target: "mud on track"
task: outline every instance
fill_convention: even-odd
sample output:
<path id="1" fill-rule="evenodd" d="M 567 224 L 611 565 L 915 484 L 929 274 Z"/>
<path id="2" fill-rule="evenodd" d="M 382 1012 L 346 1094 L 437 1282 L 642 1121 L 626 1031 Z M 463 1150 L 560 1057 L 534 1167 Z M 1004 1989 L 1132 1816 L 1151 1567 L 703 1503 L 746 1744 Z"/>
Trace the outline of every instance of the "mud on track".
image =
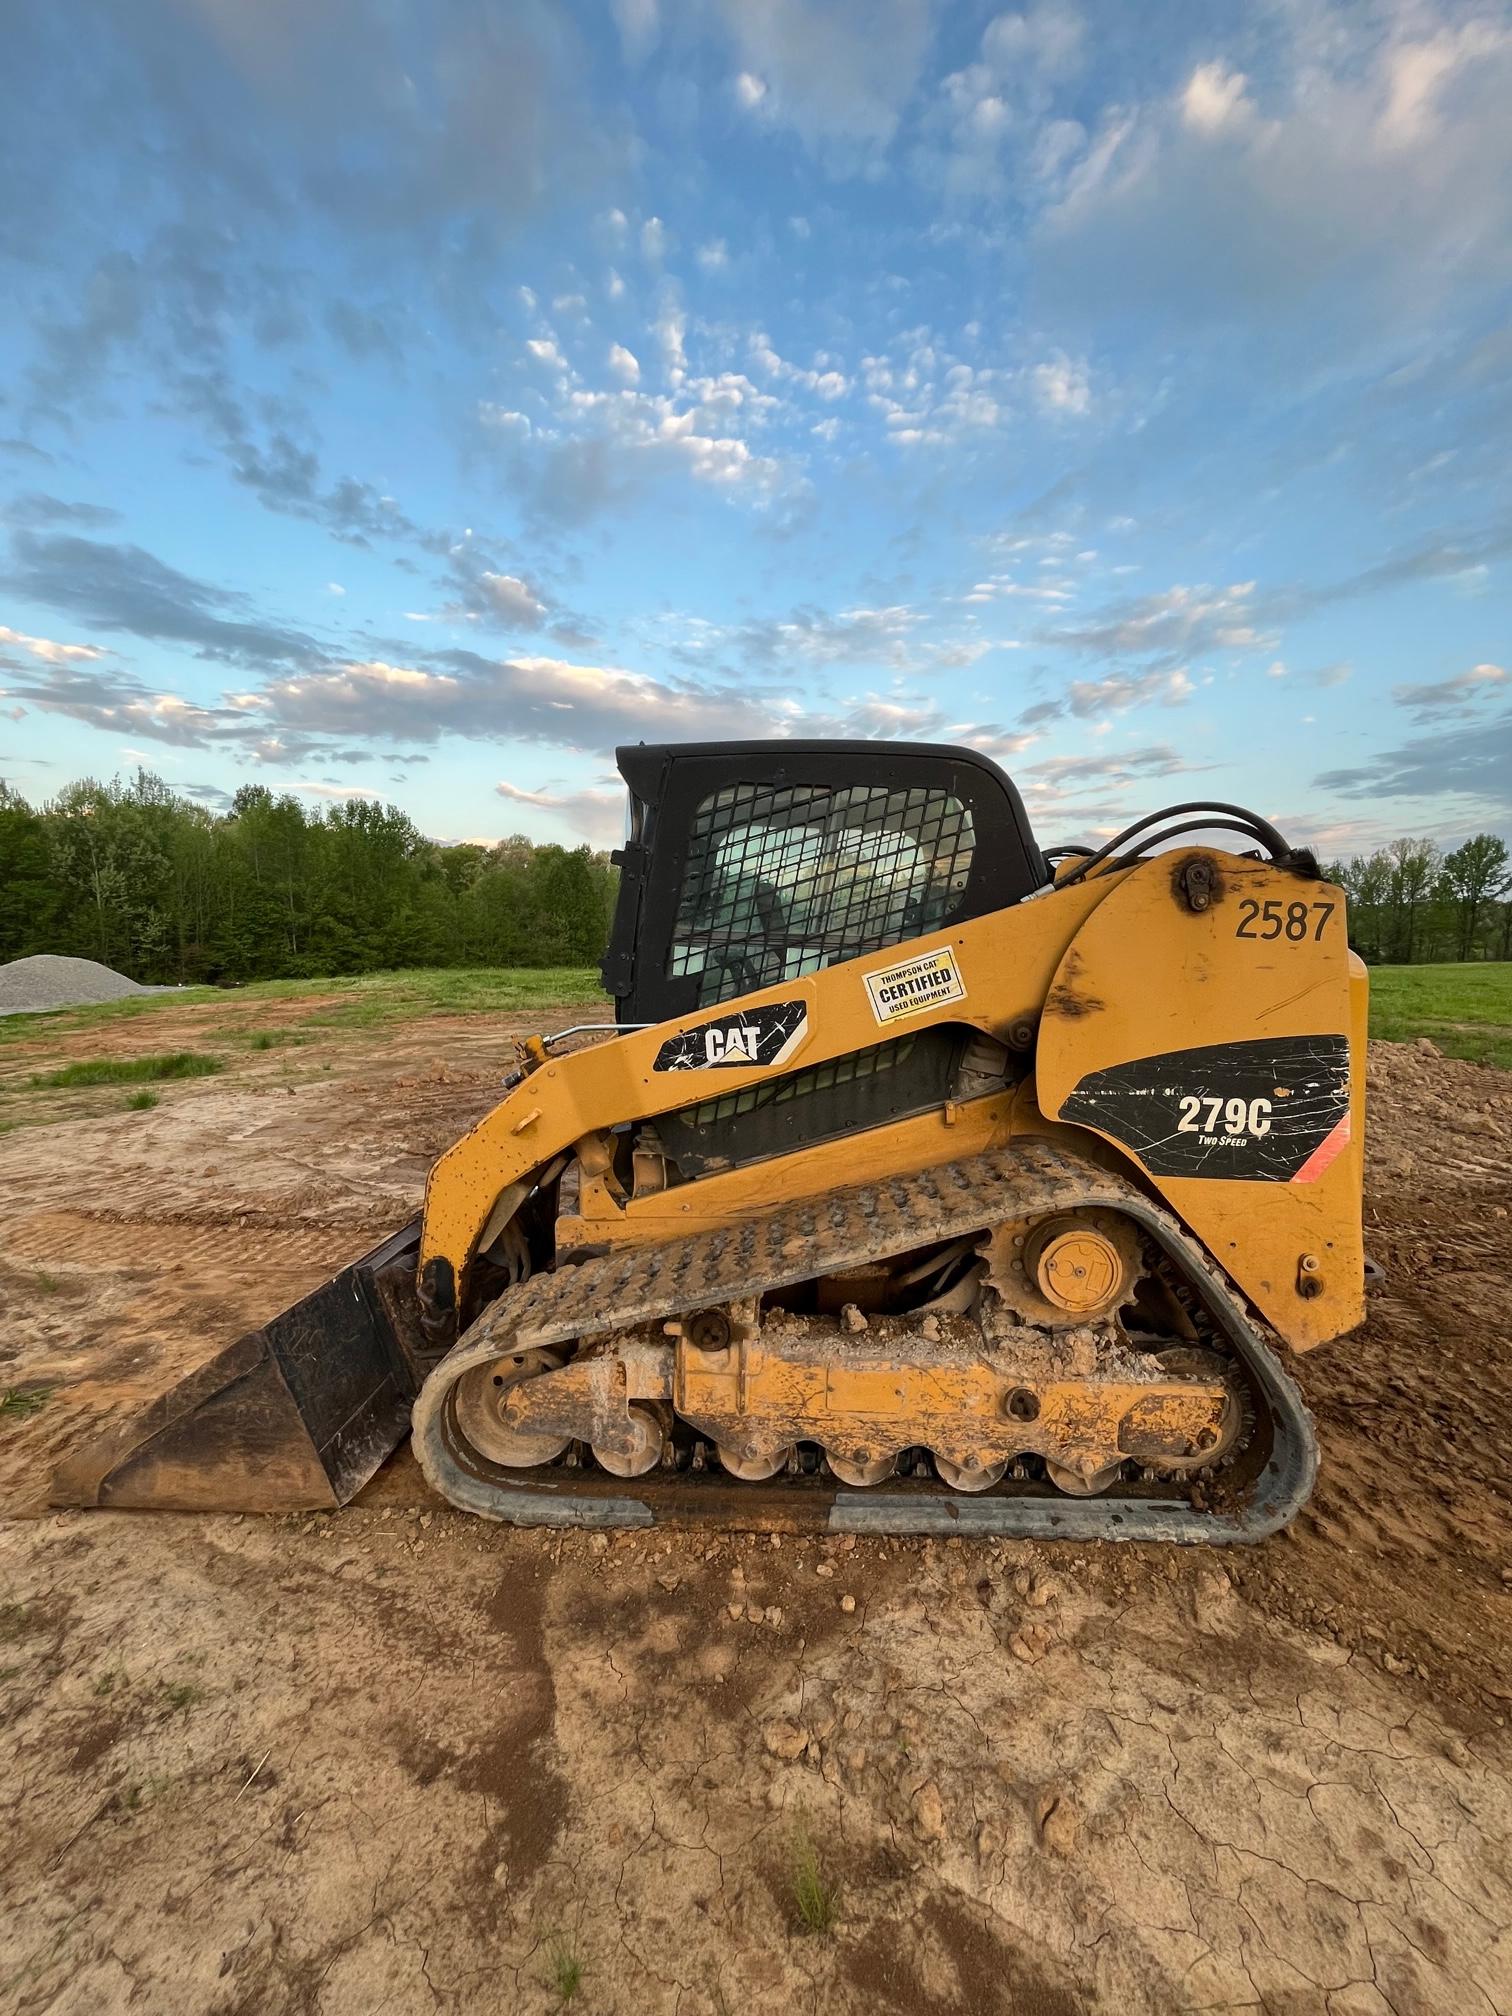
<path id="1" fill-rule="evenodd" d="M 582 1964 L 576 2008 L 599 2012 L 856 2011 L 957 2016 L 1246 2009 L 1362 2016 L 1512 2009 L 1512 1547 L 1506 1450 L 1512 1446 L 1512 1079 L 1399 1045 L 1374 1050 L 1369 1244 L 1391 1276 L 1363 1334 L 1300 1363 L 1324 1451 L 1321 1489 L 1291 1537 L 1222 1558 L 1144 1549 L 532 1534 L 486 1528 L 433 1505 L 402 1458 L 346 1513 L 275 1520 L 41 1513 L 49 1465 L 104 1412 L 139 1399 L 406 1217 L 432 1155 L 492 1101 L 510 1049 L 506 1024 L 468 1017 L 245 1056 L 224 1078 L 165 1088 L 153 1113 L 122 1112 L 118 1094 L 67 1094 L 70 1118 L 0 1136 L 0 1387 L 56 1385 L 38 1414 L 0 1419 L 0 1502 L 14 1515 L 0 1533 L 0 1713 L 8 1765 L 0 1795 L 0 2007 L 19 2011 L 410 2012 L 557 2008 L 556 1961 Z M 109 1025 L 121 1049 L 203 1047 L 212 1007 Z M 801 1837 L 839 1893 L 832 1930 L 805 1934 L 792 1895 Z M 45 1062 L 103 1052 L 99 1032 L 46 1049 Z M 4 1052 L 7 1074 L 42 1068 L 37 1057 Z"/>

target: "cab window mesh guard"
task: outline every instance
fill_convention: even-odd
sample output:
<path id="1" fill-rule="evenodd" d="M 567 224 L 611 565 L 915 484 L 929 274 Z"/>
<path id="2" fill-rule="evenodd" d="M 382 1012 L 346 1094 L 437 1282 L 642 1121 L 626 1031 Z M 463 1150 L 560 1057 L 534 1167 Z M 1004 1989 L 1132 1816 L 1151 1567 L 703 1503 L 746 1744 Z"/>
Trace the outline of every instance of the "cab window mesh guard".
<path id="1" fill-rule="evenodd" d="M 786 786 L 740 782 L 720 789 L 699 805 L 690 828 L 688 861 L 667 969 L 671 976 L 700 976 L 698 1006 L 704 1006 L 917 937 L 950 921 L 960 910 L 972 862 L 973 832 L 970 810 L 947 791 L 924 788 Z"/>

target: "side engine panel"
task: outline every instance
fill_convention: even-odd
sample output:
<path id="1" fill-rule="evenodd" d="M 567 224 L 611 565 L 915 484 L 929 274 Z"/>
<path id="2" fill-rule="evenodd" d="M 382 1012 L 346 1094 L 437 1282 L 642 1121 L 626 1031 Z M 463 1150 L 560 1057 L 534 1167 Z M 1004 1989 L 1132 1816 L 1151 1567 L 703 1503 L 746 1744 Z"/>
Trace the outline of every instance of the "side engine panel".
<path id="1" fill-rule="evenodd" d="M 1045 999 L 1036 1061 L 1039 1103 L 1045 1115 L 1095 1130 L 1138 1164 L 1193 1231 L 1289 1341 L 1302 1350 L 1354 1327 L 1364 1315 L 1362 1201 L 1365 971 L 1348 951 L 1343 892 L 1273 866 L 1205 851 L 1167 855 L 1125 878 L 1077 931 Z"/>

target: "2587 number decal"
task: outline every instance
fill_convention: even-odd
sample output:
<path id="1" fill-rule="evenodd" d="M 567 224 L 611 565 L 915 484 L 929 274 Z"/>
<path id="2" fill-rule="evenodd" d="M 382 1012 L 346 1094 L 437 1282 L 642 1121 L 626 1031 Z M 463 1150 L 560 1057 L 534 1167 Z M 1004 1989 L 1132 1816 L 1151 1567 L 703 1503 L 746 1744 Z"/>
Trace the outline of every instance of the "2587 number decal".
<path id="1" fill-rule="evenodd" d="M 1321 940 L 1325 926 L 1337 906 L 1334 902 L 1306 902 L 1298 900 L 1285 905 L 1276 899 L 1261 903 L 1253 899 L 1243 899 L 1240 904 L 1240 915 L 1235 937 L 1273 941 L 1284 937 L 1293 942 L 1303 942 L 1310 934 L 1314 942 Z"/>

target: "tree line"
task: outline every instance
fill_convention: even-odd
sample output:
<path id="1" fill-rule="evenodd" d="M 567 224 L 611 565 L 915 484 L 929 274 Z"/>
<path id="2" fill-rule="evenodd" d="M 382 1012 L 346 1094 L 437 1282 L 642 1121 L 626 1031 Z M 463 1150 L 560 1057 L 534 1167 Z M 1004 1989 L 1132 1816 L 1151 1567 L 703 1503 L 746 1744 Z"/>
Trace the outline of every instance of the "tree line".
<path id="1" fill-rule="evenodd" d="M 143 983 L 230 983 L 263 978 L 303 978 L 413 966 L 593 966 L 603 955 L 618 879 L 606 853 L 536 844 L 518 835 L 492 845 L 431 842 L 398 807 L 360 798 L 319 811 L 255 784 L 238 790 L 227 812 L 210 811 L 142 769 L 130 783 L 81 780 L 38 808 L 0 781 L 0 962 L 40 951 L 93 957 Z M 1323 872 L 1350 896 L 1350 942 L 1371 963 L 1512 958 L 1512 864 L 1502 839 L 1486 832 L 1445 853 L 1429 839 L 1403 837 L 1376 852 L 1326 864 Z"/>
<path id="2" fill-rule="evenodd" d="M 1428 838 L 1403 837 L 1369 855 L 1325 864 L 1324 875 L 1347 891 L 1352 945 L 1369 962 L 1403 963 L 1512 958 L 1512 876 L 1507 845 L 1496 835 L 1481 832 L 1447 853 Z"/>
<path id="3" fill-rule="evenodd" d="M 603 952 L 618 877 L 605 854 L 512 838 L 493 844 L 435 844 L 397 807 L 359 798 L 318 811 L 255 784 L 237 791 L 228 811 L 215 812 L 177 794 L 145 769 L 128 783 L 82 780 L 37 808 L 0 780 L 0 962 L 38 952 L 92 957 L 143 983 L 232 983 L 257 979 L 318 977 L 414 966 L 539 966 L 595 964 Z"/>

